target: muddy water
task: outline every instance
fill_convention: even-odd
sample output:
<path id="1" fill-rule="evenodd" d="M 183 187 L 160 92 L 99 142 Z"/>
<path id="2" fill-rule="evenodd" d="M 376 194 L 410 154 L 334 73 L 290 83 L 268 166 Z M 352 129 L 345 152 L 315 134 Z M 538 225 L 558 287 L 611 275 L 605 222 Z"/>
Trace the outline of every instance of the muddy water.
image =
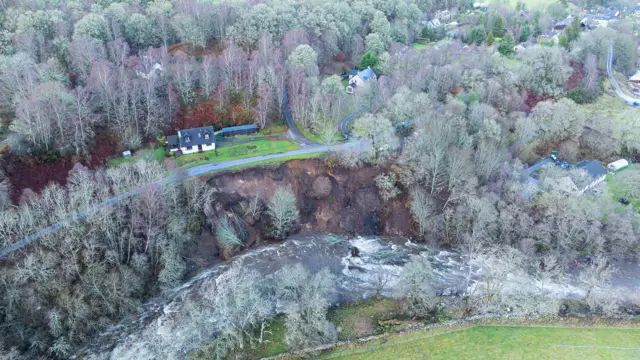
<path id="1" fill-rule="evenodd" d="M 374 296 L 381 282 L 386 285 L 380 290 L 383 296 L 399 296 L 398 281 L 404 265 L 412 255 L 425 256 L 430 260 L 435 274 L 433 286 L 440 293 L 464 292 L 479 279 L 482 269 L 478 266 L 468 267 L 457 253 L 435 249 L 403 239 L 370 237 L 348 238 L 307 232 L 292 237 L 282 243 L 259 246 L 251 249 L 233 259 L 232 262 L 241 262 L 243 266 L 257 271 L 266 277 L 285 265 L 300 263 L 313 272 L 326 267 L 337 276 L 338 285 L 336 302 L 341 303 Z M 221 263 L 202 272 L 182 285 L 167 291 L 139 307 L 138 311 L 102 332 L 79 353 L 87 355 L 111 354 L 111 359 L 126 354 L 132 358 L 144 358 L 150 355 L 141 343 L 141 338 L 148 338 L 148 333 L 165 334 L 175 330 L 175 325 L 184 311 L 186 301 L 196 301 L 206 282 L 215 280 L 229 268 L 230 263 Z M 582 297 L 581 291 L 572 285 L 558 285 L 551 290 L 556 297 Z M 629 279 L 638 268 L 637 263 L 624 264 L 624 271 L 616 278 L 620 285 L 628 285 Z M 531 279 L 515 278 L 506 286 L 521 287 L 531 283 Z M 358 256 L 353 256 L 353 247 L 358 249 Z"/>

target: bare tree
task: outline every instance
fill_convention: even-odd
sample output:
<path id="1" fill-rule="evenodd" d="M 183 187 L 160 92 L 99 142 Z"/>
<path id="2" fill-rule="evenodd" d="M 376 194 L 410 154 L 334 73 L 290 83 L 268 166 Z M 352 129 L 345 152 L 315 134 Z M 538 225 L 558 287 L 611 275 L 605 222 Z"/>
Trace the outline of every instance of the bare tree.
<path id="1" fill-rule="evenodd" d="M 379 175 L 375 178 L 375 182 L 379 192 L 384 201 L 387 201 L 399 195 L 400 191 L 396 186 L 396 181 L 397 177 L 395 173 L 391 172 L 390 173 L 384 174 L 384 173 Z"/>
<path id="2" fill-rule="evenodd" d="M 287 347 L 292 350 L 299 350 L 334 341 L 337 335 L 332 323 L 326 320 L 326 313 L 335 289 L 335 276 L 325 268 L 313 275 L 300 264 L 282 268 L 274 276 L 275 283 L 276 297 L 283 305 L 287 316 L 285 323 L 287 329 L 285 340 Z"/>
<path id="3" fill-rule="evenodd" d="M 597 61 L 597 57 L 592 54 L 588 54 L 585 59 L 584 64 L 584 76 L 582 80 L 582 84 L 587 91 L 594 92 L 597 90 L 599 74 L 598 66 Z"/>
<path id="4" fill-rule="evenodd" d="M 237 236 L 236 232 L 226 216 L 222 216 L 216 223 L 216 236 L 220 244 L 224 247 L 239 247 L 243 246 L 242 240 Z"/>
<path id="5" fill-rule="evenodd" d="M 385 266 L 381 265 L 376 267 L 375 272 L 375 279 L 376 299 L 381 297 L 389 282 L 393 277 L 393 275 Z"/>
<path id="6" fill-rule="evenodd" d="M 254 111 L 258 124 L 261 128 L 265 128 L 269 120 L 269 117 L 272 111 L 274 102 L 272 89 L 265 81 L 259 85 L 257 93 L 258 97 Z"/>
<path id="7" fill-rule="evenodd" d="M 430 216 L 434 214 L 435 210 L 433 201 L 424 189 L 417 187 L 410 190 L 410 209 L 415 221 L 418 225 L 418 229 L 420 236 L 424 236 L 427 230 Z"/>
<path id="8" fill-rule="evenodd" d="M 271 199 L 268 205 L 268 213 L 271 218 L 273 228 L 271 232 L 274 237 L 282 240 L 296 228 L 298 220 L 298 213 L 295 195 L 290 187 L 278 187 Z"/>
<path id="9" fill-rule="evenodd" d="M 593 292 L 607 287 L 610 283 L 612 276 L 617 270 L 614 266 L 609 264 L 607 259 L 603 257 L 596 257 L 591 260 L 591 263 L 582 270 L 579 275 L 578 278 L 580 284 L 585 293 L 584 299 L 588 300 Z"/>
<path id="10" fill-rule="evenodd" d="M 404 267 L 400 281 L 402 293 L 405 297 L 405 308 L 407 313 L 412 316 L 426 316 L 433 308 L 434 304 L 435 292 L 431 285 L 433 277 L 433 272 L 431 264 L 426 256 L 418 255 L 413 255 L 408 263 Z"/>

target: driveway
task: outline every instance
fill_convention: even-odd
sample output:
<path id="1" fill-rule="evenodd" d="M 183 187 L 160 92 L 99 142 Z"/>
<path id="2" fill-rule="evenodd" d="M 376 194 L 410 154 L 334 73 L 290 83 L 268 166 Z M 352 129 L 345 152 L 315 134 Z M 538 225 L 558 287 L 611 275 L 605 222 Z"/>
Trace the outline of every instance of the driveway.
<path id="1" fill-rule="evenodd" d="M 634 105 L 640 103 L 640 99 L 632 97 L 623 92 L 623 91 L 615 78 L 612 67 L 613 55 L 614 57 L 613 45 L 611 45 L 610 50 L 608 55 L 607 66 L 607 71 L 609 78 L 610 82 L 616 93 L 618 97 L 619 97 L 629 105 Z"/>

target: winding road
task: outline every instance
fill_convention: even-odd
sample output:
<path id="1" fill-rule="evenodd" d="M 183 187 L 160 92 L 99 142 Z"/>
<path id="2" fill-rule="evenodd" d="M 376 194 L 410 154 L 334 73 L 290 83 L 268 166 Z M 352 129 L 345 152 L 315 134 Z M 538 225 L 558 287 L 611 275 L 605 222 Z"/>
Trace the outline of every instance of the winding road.
<path id="1" fill-rule="evenodd" d="M 611 45 L 607 61 L 607 71 L 609 78 L 610 82 L 616 93 L 618 97 L 619 97 L 629 105 L 636 106 L 640 103 L 640 99 L 632 97 L 623 92 L 622 88 L 621 88 L 616 79 L 613 72 L 612 65 L 614 54 L 613 45 Z"/>

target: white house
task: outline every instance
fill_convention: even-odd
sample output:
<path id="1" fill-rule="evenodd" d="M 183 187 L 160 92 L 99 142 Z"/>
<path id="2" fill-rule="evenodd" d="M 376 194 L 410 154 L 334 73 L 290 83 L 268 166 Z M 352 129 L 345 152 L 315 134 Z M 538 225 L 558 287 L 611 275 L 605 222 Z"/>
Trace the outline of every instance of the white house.
<path id="1" fill-rule="evenodd" d="M 196 128 L 183 130 L 179 130 L 177 135 L 167 137 L 167 143 L 166 143 L 168 150 L 172 153 L 180 152 L 183 154 L 188 154 L 207 151 L 214 150 L 216 143 L 214 134 L 214 130 L 212 126 Z"/>
<path id="2" fill-rule="evenodd" d="M 346 89 L 348 94 L 353 94 L 356 88 L 361 88 L 365 87 L 370 80 L 376 78 L 376 74 L 371 67 L 366 67 L 368 68 L 361 71 L 351 70 L 349 73 L 349 84 Z"/>
<path id="3" fill-rule="evenodd" d="M 164 71 L 164 70 L 161 64 L 157 63 L 155 63 L 151 68 L 149 72 L 146 73 L 142 71 L 136 71 L 136 75 L 144 79 L 149 79 L 155 76 L 156 72 L 160 71 L 160 72 Z"/>

